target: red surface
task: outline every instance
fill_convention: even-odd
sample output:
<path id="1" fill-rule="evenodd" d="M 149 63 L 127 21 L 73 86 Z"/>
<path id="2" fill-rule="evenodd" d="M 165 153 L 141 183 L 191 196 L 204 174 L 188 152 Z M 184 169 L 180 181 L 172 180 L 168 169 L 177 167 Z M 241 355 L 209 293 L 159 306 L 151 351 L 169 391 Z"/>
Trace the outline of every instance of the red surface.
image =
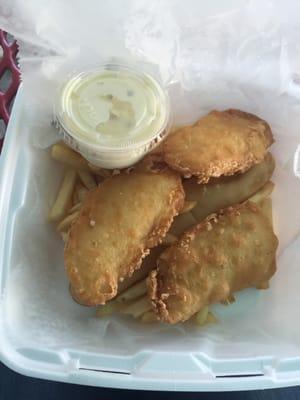
<path id="1" fill-rule="evenodd" d="M 3 56 L 0 60 L 0 78 L 2 77 L 6 70 L 10 70 L 12 75 L 11 76 L 11 81 L 10 85 L 6 91 L 0 91 L 0 117 L 4 122 L 6 127 L 9 120 L 9 106 L 15 95 L 19 86 L 20 82 L 20 73 L 16 61 L 16 57 L 18 49 L 16 41 L 13 41 L 10 45 L 7 39 L 7 35 L 4 31 L 0 30 L 0 45 L 3 50 Z M 1 152 L 3 141 L 1 138 L 0 143 L 0 152 Z"/>

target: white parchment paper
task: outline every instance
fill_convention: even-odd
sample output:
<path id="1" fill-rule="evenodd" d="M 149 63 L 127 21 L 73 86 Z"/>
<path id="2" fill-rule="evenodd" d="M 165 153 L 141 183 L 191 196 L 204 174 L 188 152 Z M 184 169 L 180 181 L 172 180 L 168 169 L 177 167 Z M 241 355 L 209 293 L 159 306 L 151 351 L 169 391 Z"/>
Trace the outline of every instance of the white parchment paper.
<path id="1" fill-rule="evenodd" d="M 300 3 L 291 0 L 208 2 L 193 0 L 137 0 L 83 1 L 2 0 L 0 6 L 0 26 L 16 36 L 20 46 L 20 63 L 26 101 L 26 121 L 24 131 L 28 160 L 28 187 L 24 197 L 23 207 L 17 213 L 12 266 L 4 304 L 13 332 L 22 331 L 22 340 L 49 347 L 72 347 L 102 351 L 134 353 L 140 349 L 169 348 L 186 351 L 197 350 L 212 354 L 217 357 L 231 356 L 246 357 L 250 354 L 278 354 L 289 349 L 300 354 L 300 324 L 295 316 L 298 312 L 300 272 L 299 264 L 300 198 Z M 89 66 L 113 60 L 122 60 L 158 75 L 170 92 L 175 125 L 191 122 L 212 109 L 238 108 L 256 114 L 270 122 L 276 141 L 272 148 L 277 164 L 274 179 L 276 187 L 273 197 L 275 226 L 280 242 L 278 254 L 278 271 L 268 291 L 248 290 L 238 295 L 238 301 L 230 307 L 215 306 L 219 324 L 199 330 L 187 324 L 178 327 L 144 326 L 128 319 L 95 320 L 94 311 L 74 304 L 67 291 L 67 282 L 63 269 L 62 245 L 56 233 L 44 219 L 61 177 L 60 167 L 54 164 L 45 150 L 57 137 L 50 125 L 53 97 L 59 85 L 68 74 Z"/>

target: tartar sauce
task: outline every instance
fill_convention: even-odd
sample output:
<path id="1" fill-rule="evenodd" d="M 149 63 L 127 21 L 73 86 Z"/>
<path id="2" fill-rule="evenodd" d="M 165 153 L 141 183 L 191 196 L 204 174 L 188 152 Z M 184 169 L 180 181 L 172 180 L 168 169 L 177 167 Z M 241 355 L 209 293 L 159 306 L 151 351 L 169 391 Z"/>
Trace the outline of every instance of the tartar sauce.
<path id="1" fill-rule="evenodd" d="M 78 151 L 87 159 L 94 164 L 106 168 L 123 168 L 131 165 L 141 158 L 158 143 L 166 131 L 169 120 L 169 107 L 168 98 L 162 87 L 154 78 L 147 74 L 137 72 L 131 69 L 117 65 L 106 65 L 91 71 L 81 73 L 71 78 L 63 85 L 55 105 L 55 117 L 56 123 L 66 142 Z"/>

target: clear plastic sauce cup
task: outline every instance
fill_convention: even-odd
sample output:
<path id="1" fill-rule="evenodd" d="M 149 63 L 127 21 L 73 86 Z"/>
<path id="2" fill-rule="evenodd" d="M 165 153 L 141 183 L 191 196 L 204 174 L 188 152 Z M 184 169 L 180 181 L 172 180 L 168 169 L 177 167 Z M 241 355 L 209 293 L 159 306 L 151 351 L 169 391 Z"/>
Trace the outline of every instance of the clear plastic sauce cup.
<path id="1" fill-rule="evenodd" d="M 90 162 L 95 165 L 106 168 L 125 168 L 135 163 L 156 146 L 167 133 L 169 127 L 170 109 L 168 95 L 160 84 L 151 76 L 123 66 L 109 64 L 87 71 L 78 74 L 70 78 L 61 88 L 55 102 L 54 111 L 54 120 L 65 142 L 80 153 Z"/>

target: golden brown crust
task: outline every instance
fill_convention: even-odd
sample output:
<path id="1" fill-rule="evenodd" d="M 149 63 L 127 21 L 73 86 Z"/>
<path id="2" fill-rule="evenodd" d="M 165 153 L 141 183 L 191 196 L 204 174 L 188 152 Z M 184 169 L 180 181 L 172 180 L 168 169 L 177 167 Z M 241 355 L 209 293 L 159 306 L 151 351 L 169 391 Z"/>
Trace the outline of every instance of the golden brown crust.
<path id="1" fill-rule="evenodd" d="M 207 305 L 225 300 L 233 292 L 252 286 L 256 287 L 268 281 L 276 270 L 275 255 L 278 242 L 271 225 L 258 206 L 251 202 L 247 202 L 224 210 L 219 215 L 214 214 L 184 233 L 178 242 L 162 253 L 158 261 L 158 270 L 152 271 L 148 279 L 148 289 L 154 310 L 160 320 L 169 323 L 175 323 L 189 319 L 192 315 Z"/>
<path id="2" fill-rule="evenodd" d="M 180 176 L 172 171 L 166 170 L 154 173 L 150 171 L 133 171 L 129 173 L 122 173 L 107 179 L 100 186 L 88 193 L 78 217 L 72 225 L 66 245 L 64 254 L 66 270 L 70 280 L 74 297 L 82 304 L 91 305 L 103 304 L 117 294 L 118 283 L 131 275 L 141 264 L 143 259 L 149 252 L 150 248 L 159 244 L 169 228 L 174 218 L 183 206 L 184 200 L 184 193 L 181 182 Z"/>
<path id="3" fill-rule="evenodd" d="M 186 177 L 197 176 L 199 183 L 207 183 L 210 178 L 225 175 L 232 175 L 237 172 L 243 172 L 247 170 L 252 166 L 262 161 L 266 153 L 267 148 L 274 142 L 270 127 L 265 121 L 254 115 L 238 110 L 231 109 L 224 111 L 213 111 L 199 120 L 194 126 L 186 126 L 167 138 L 163 143 L 162 148 L 164 161 L 173 169 L 179 172 Z"/>

